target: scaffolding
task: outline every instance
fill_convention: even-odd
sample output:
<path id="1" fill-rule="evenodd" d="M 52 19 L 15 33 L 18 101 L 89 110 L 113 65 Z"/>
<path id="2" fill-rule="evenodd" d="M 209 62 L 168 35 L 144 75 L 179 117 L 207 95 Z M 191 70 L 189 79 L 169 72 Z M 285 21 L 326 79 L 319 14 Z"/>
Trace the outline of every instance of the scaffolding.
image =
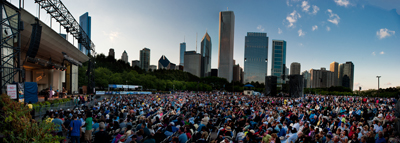
<path id="1" fill-rule="evenodd" d="M 1 34 L 0 35 L 1 42 L 0 46 L 1 52 L 0 59 L 1 57 L 0 70 L 0 77 L 1 75 L 0 86 L 1 86 L 0 91 L 1 94 L 5 93 L 7 85 L 11 83 L 22 82 L 21 74 L 22 71 L 20 67 L 21 61 L 21 44 L 20 33 L 21 29 L 20 16 L 20 12 L 18 8 L 14 6 L 10 3 L 4 0 L 0 0 L 0 6 L 1 8 L 0 12 L 1 20 L 2 18 L 0 29 Z"/>

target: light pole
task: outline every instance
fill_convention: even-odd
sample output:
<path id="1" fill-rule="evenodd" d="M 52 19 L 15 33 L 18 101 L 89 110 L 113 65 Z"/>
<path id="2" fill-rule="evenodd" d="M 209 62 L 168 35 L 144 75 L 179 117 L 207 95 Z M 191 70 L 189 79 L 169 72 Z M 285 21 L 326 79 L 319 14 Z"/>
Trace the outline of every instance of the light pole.
<path id="1" fill-rule="evenodd" d="M 380 77 L 382 76 L 376 76 L 378 79 L 378 98 L 380 95 L 380 91 L 379 93 L 380 86 L 379 88 L 380 84 Z"/>

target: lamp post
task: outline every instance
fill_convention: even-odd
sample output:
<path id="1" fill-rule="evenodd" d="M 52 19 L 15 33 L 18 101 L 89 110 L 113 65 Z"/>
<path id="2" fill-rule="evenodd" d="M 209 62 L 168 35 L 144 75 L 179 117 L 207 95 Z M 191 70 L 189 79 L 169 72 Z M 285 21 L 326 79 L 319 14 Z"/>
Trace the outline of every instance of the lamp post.
<path id="1" fill-rule="evenodd" d="M 377 79 L 378 77 L 378 98 L 380 95 L 380 91 L 379 93 L 380 86 L 379 88 L 380 84 L 380 77 L 382 76 L 376 76 Z"/>

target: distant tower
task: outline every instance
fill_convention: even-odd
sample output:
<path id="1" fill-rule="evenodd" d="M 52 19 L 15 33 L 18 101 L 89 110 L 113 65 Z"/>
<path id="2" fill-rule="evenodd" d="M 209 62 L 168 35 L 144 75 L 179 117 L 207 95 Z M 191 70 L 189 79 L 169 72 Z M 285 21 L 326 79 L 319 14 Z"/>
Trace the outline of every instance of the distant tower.
<path id="1" fill-rule="evenodd" d="M 330 71 L 333 72 L 333 73 L 335 77 L 333 80 L 334 80 L 334 86 L 341 86 L 341 84 L 339 84 L 339 75 L 338 68 L 338 64 L 337 62 L 334 62 L 330 63 Z"/>
<path id="2" fill-rule="evenodd" d="M 271 75 L 277 77 L 277 83 L 280 84 L 285 83 L 285 81 L 281 77 L 285 69 L 285 75 L 289 75 L 288 74 L 286 71 L 286 41 L 282 40 L 273 40 L 272 47 L 272 54 L 271 71 Z"/>
<path id="3" fill-rule="evenodd" d="M 265 83 L 265 77 L 267 76 L 268 64 L 268 40 L 267 33 L 262 33 L 248 32 L 246 37 L 245 35 L 244 60 L 244 77 L 243 82 L 246 83 L 254 81 L 254 82 Z"/>
<path id="4" fill-rule="evenodd" d="M 204 77 L 211 76 L 211 58 L 212 46 L 211 39 L 207 31 L 203 38 L 201 42 L 201 54 L 202 58 L 201 63 L 201 77 Z"/>
<path id="5" fill-rule="evenodd" d="M 124 50 L 123 54 L 122 52 L 121 60 L 129 64 L 128 60 L 128 56 L 126 51 Z"/>
<path id="6" fill-rule="evenodd" d="M 114 60 L 115 58 L 115 52 L 113 48 L 111 48 L 110 47 L 108 56 L 113 58 Z"/>
<path id="7" fill-rule="evenodd" d="M 85 14 L 84 12 L 84 14 L 80 16 L 79 21 L 80 27 L 82 27 L 83 31 L 87 34 L 90 40 L 91 36 L 91 18 L 88 13 L 87 11 Z M 90 54 L 90 47 L 86 47 L 82 45 L 79 42 L 78 46 L 80 51 L 81 51 L 86 55 Z"/>
<path id="8" fill-rule="evenodd" d="M 183 66 L 184 64 L 184 56 L 186 49 L 186 43 L 184 42 L 182 43 L 180 43 L 180 60 L 179 64 Z"/>
<path id="9" fill-rule="evenodd" d="M 300 75 L 301 66 L 300 63 L 296 62 L 292 62 L 294 63 L 291 63 L 290 68 L 290 75 Z"/>
<path id="10" fill-rule="evenodd" d="M 235 20 L 235 16 L 233 11 L 224 11 L 219 13 L 219 42 L 218 71 L 218 75 L 219 77 L 227 79 L 228 82 L 231 82 L 233 77 L 233 61 L 234 41 L 234 34 Z"/>
<path id="11" fill-rule="evenodd" d="M 142 48 L 144 49 L 140 50 L 140 58 L 141 68 L 146 71 L 149 71 L 150 61 L 150 49 L 146 48 Z"/>

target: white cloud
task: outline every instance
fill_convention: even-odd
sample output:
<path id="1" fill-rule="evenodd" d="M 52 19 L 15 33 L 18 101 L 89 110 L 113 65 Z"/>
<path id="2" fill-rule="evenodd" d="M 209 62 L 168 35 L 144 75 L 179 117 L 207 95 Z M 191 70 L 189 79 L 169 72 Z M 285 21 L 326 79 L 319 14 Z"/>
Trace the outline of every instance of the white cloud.
<path id="1" fill-rule="evenodd" d="M 384 51 L 381 51 L 380 54 L 383 55 L 384 53 Z"/>
<path id="2" fill-rule="evenodd" d="M 283 33 L 281 29 L 279 27 L 278 29 L 278 34 L 282 34 Z"/>
<path id="3" fill-rule="evenodd" d="M 108 33 L 107 33 L 104 31 L 103 30 L 103 34 L 107 36 L 108 36 L 108 38 L 112 41 L 114 41 L 115 38 L 118 38 L 120 33 L 118 32 L 112 31 Z"/>
<path id="4" fill-rule="evenodd" d="M 297 10 L 295 10 L 287 16 L 286 19 L 289 23 L 288 27 L 292 27 L 296 26 L 294 25 L 297 21 L 298 18 L 301 18 L 301 15 L 300 14 L 295 11 Z"/>
<path id="5" fill-rule="evenodd" d="M 338 25 L 340 21 L 340 18 L 337 14 L 333 13 L 331 9 L 326 10 L 329 12 L 329 17 L 328 21 L 336 25 Z"/>
<path id="6" fill-rule="evenodd" d="M 315 14 L 313 15 L 318 14 L 316 13 L 320 10 L 318 6 L 314 5 L 311 7 L 313 7 L 313 11 L 312 14 Z"/>
<path id="7" fill-rule="evenodd" d="M 301 37 L 305 35 L 306 33 L 307 32 L 303 32 L 302 29 L 299 29 L 298 31 L 299 37 Z"/>
<path id="8" fill-rule="evenodd" d="M 287 6 L 291 6 L 293 5 L 290 5 L 289 0 L 286 1 Z"/>
<path id="9" fill-rule="evenodd" d="M 326 28 L 327 31 L 330 31 L 330 27 L 328 25 Z"/>
<path id="10" fill-rule="evenodd" d="M 303 43 L 299 43 L 299 46 L 303 46 Z"/>
<path id="11" fill-rule="evenodd" d="M 388 30 L 387 28 L 382 29 L 384 28 L 380 29 L 380 30 L 376 32 L 376 35 L 381 39 L 386 38 L 384 37 L 389 37 L 393 35 L 395 35 L 395 31 Z"/>
<path id="12" fill-rule="evenodd" d="M 375 50 L 373 53 L 372 51 L 372 55 L 375 56 L 376 55 Z"/>
<path id="13" fill-rule="evenodd" d="M 349 1 L 350 0 L 334 0 L 335 3 L 340 6 L 343 6 L 348 7 L 346 6 L 351 5 Z"/>
<path id="14" fill-rule="evenodd" d="M 301 6 L 303 10 L 303 11 L 308 12 L 310 7 L 310 6 L 307 1 L 303 1 Z"/>
<path id="15" fill-rule="evenodd" d="M 393 84 L 389 82 L 384 85 L 391 85 Z"/>
<path id="16" fill-rule="evenodd" d="M 312 31 L 314 31 L 318 29 L 318 27 L 319 26 L 315 25 L 313 26 L 312 27 Z"/>
<path id="17" fill-rule="evenodd" d="M 261 26 L 263 25 L 258 25 L 257 28 L 259 30 L 262 32 L 264 32 L 265 29 Z"/>

